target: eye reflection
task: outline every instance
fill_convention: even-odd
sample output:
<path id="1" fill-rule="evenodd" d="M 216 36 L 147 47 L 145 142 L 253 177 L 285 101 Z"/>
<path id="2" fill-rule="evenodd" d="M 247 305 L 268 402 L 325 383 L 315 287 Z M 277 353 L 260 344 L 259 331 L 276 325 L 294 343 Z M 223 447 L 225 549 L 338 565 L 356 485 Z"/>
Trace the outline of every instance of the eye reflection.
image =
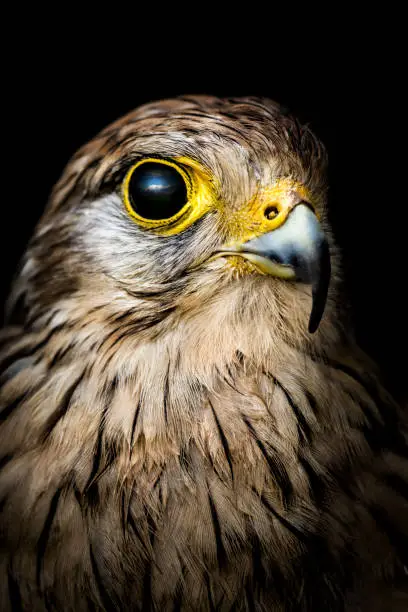
<path id="1" fill-rule="evenodd" d="M 128 188 L 128 193 L 129 201 L 135 213 L 146 219 L 157 220 L 169 218 L 178 213 L 185 205 L 188 199 L 188 194 L 186 182 L 182 174 L 175 167 L 159 162 L 145 162 L 136 167 L 133 172 L 129 181 Z"/>

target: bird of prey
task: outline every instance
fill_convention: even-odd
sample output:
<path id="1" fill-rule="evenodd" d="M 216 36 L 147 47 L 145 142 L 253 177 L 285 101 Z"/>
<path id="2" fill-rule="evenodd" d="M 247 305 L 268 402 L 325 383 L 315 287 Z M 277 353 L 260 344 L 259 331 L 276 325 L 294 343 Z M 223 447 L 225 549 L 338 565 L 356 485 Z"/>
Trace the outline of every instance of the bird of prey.
<path id="1" fill-rule="evenodd" d="M 325 148 L 311 130 L 269 99 L 187 96 L 146 104 L 109 126 L 76 153 L 58 182 L 22 260 L 8 304 L 8 322 L 1 335 L 1 383 L 0 404 L 1 610 L 128 611 L 383 611 L 408 609 L 408 448 L 407 417 L 381 383 L 375 364 L 356 346 L 344 293 L 341 260 L 329 223 Z M 353 218 L 350 203 L 344 202 L 343 214 Z"/>

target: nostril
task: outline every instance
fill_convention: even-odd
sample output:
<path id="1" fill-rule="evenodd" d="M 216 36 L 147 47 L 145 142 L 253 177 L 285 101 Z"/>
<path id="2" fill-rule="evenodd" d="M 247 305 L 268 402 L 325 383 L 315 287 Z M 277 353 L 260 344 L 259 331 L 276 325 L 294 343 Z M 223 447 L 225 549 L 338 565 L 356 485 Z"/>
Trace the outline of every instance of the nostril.
<path id="1" fill-rule="evenodd" d="M 277 206 L 270 206 L 266 208 L 264 212 L 264 216 L 269 220 L 271 220 L 275 218 L 279 213 Z"/>

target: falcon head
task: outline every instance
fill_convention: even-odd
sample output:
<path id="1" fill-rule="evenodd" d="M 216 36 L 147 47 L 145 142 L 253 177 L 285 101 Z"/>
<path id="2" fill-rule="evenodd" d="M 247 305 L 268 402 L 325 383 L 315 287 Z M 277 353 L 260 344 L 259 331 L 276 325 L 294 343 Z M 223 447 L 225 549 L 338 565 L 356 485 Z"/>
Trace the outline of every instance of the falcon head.
<path id="1" fill-rule="evenodd" d="M 146 104 L 112 124 L 76 153 L 55 188 L 51 200 L 30 244 L 10 305 L 22 304 L 29 322 L 50 321 L 74 327 L 89 341 L 97 339 L 101 322 L 112 330 L 111 357 L 120 341 L 136 334 L 148 341 L 175 330 L 196 349 L 205 344 L 215 351 L 227 346 L 254 352 L 283 338 L 291 342 L 308 341 L 321 324 L 315 339 L 332 335 L 335 327 L 333 313 L 334 282 L 329 283 L 335 250 L 326 218 L 326 153 L 315 135 L 272 100 L 256 98 L 219 99 L 214 97 L 192 96 Z"/>

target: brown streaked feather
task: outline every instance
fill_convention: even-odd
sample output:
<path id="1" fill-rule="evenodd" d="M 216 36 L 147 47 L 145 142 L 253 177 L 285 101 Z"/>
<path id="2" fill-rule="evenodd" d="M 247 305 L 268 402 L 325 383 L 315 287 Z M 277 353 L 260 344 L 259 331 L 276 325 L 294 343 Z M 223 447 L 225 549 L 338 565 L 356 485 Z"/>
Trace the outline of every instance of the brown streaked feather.
<path id="1" fill-rule="evenodd" d="M 356 346 L 344 309 L 340 260 L 326 217 L 325 149 L 311 131 L 273 102 L 262 98 L 224 99 L 202 96 L 189 96 L 144 105 L 105 129 L 73 157 L 57 186 L 29 245 L 9 302 L 9 324 L 0 338 L 0 477 L 1 609 L 265 611 L 378 611 L 405 609 L 408 594 L 407 565 L 408 533 L 408 456 L 406 416 L 382 387 L 374 366 Z M 333 277 L 326 314 L 315 336 L 306 334 L 311 292 L 301 285 L 255 275 L 237 273 L 220 262 L 202 264 L 223 238 L 215 215 L 208 215 L 178 236 L 163 238 L 141 230 L 127 216 L 120 200 L 120 184 L 125 171 L 140 155 L 189 155 L 209 169 L 231 216 L 262 185 L 287 174 L 307 184 L 318 205 L 333 255 Z"/>

